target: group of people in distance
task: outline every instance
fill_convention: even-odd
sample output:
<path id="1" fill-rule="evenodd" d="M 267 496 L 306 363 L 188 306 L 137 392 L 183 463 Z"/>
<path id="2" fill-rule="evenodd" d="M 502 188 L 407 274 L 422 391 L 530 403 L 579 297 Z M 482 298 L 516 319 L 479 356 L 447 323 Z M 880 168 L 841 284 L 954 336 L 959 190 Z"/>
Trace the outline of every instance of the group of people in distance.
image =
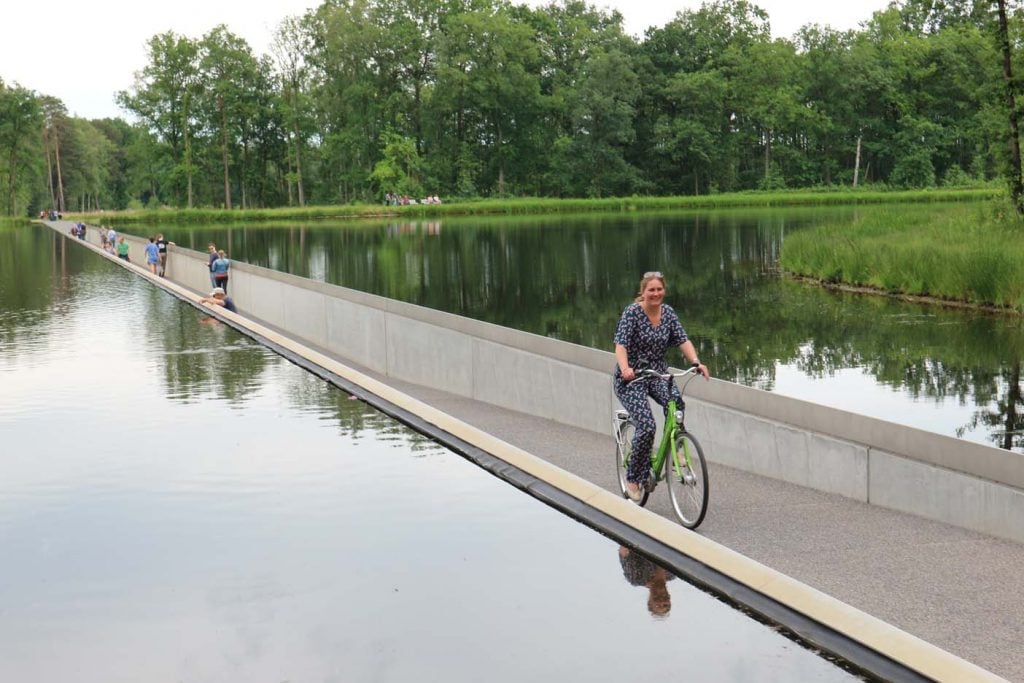
<path id="1" fill-rule="evenodd" d="M 232 312 L 238 312 L 234 302 L 227 294 L 230 264 L 223 249 L 218 251 L 214 243 L 209 243 L 208 248 L 208 265 L 212 290 L 208 296 L 199 298 L 200 303 L 209 305 L 220 306 Z M 161 232 L 149 238 L 145 246 L 146 264 L 151 273 L 160 277 L 165 277 L 168 254 L 168 247 L 176 243 L 166 239 Z M 120 235 L 111 227 L 98 226 L 102 248 L 107 252 L 129 262 L 129 244 L 124 235 Z M 75 223 L 70 230 L 70 234 L 84 240 L 87 226 L 83 223 Z"/>
<path id="2" fill-rule="evenodd" d="M 385 206 L 397 206 L 422 204 L 429 205 L 442 203 L 441 199 L 436 195 L 427 196 L 419 201 L 406 195 L 399 195 L 396 193 L 386 192 L 384 200 Z"/>
<path id="3" fill-rule="evenodd" d="M 129 253 L 130 246 L 123 235 L 119 235 L 112 227 L 105 227 L 101 225 L 99 228 L 99 232 L 101 240 L 101 245 L 104 251 L 117 256 L 126 262 L 130 262 Z"/>

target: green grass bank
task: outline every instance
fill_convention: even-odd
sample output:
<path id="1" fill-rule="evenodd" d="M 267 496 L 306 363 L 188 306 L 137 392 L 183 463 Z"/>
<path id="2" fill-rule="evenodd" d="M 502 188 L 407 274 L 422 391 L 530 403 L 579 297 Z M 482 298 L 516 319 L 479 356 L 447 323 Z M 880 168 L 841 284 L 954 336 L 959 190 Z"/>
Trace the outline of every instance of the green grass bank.
<path id="1" fill-rule="evenodd" d="M 780 265 L 788 274 L 809 277 L 827 284 L 870 288 L 888 293 L 928 297 L 983 307 L 995 307 L 1024 313 L 1024 225 L 1003 200 L 978 203 L 941 206 L 899 207 L 869 212 L 850 223 L 825 225 L 787 235 L 781 251 Z"/>
<path id="2" fill-rule="evenodd" d="M 407 217 L 434 217 L 464 215 L 527 215 L 536 214 L 675 210 L 895 203 L 970 202 L 995 198 L 1005 193 L 1001 186 L 969 189 L 941 189 L 901 191 L 854 190 L 846 189 L 735 193 L 695 196 L 574 199 L 522 198 L 454 202 L 437 205 L 417 205 L 393 207 L 371 204 L 332 206 L 285 207 L 269 209 L 228 210 L 200 208 L 80 213 L 66 213 L 67 218 L 95 223 L 131 224 L 247 222 L 311 220 L 398 216 Z"/>

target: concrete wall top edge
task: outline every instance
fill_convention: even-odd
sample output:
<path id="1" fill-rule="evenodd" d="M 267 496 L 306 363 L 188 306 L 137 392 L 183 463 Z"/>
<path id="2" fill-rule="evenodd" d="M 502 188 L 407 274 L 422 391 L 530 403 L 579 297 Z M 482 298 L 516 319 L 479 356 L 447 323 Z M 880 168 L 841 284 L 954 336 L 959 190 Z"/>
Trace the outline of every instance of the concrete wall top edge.
<path id="1" fill-rule="evenodd" d="M 783 423 L 1008 485 L 1024 489 L 1024 455 L 923 430 L 726 381 L 716 379 L 709 382 L 695 381 L 688 386 L 687 393 L 694 398 L 740 412 Z M 517 330 L 286 273 L 232 259 L 233 268 L 278 282 L 315 291 L 352 302 L 596 371 L 611 374 L 615 362 L 613 353 Z M 206 254 L 176 245 L 172 249 L 175 254 L 206 263 Z"/>

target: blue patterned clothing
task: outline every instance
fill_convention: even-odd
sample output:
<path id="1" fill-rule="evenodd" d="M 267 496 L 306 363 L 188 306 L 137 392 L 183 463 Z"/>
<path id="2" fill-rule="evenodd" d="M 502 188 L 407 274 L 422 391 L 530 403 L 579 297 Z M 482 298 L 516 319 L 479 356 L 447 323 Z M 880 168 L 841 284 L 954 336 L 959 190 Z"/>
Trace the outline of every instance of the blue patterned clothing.
<path id="1" fill-rule="evenodd" d="M 618 324 L 614 339 L 615 344 L 626 347 L 629 366 L 635 369 L 647 367 L 664 374 L 668 370 L 667 351 L 684 343 L 688 338 L 674 310 L 668 304 L 662 304 L 661 320 L 659 326 L 654 326 L 639 303 L 633 303 L 625 309 Z M 634 483 L 644 482 L 650 467 L 650 456 L 656 432 L 656 425 L 648 400 L 649 396 L 666 409 L 670 398 L 675 398 L 678 408 L 683 410 L 683 403 L 678 388 L 675 384 L 657 379 L 649 379 L 627 383 L 622 378 L 620 368 L 616 365 L 613 384 L 616 395 L 629 414 L 635 429 L 629 466 L 627 473 L 627 480 Z"/>

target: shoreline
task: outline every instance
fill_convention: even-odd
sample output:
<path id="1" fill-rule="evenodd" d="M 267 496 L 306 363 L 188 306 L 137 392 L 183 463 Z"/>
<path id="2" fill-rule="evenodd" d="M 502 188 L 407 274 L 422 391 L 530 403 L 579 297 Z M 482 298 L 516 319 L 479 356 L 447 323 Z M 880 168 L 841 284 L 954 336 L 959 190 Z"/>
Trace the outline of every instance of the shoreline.
<path id="1" fill-rule="evenodd" d="M 1024 311 L 1012 307 L 981 303 L 964 300 L 950 299 L 928 295 L 889 291 L 882 288 L 838 282 L 833 282 L 784 270 L 780 272 L 784 278 L 801 283 L 815 285 L 833 291 L 886 297 L 912 303 L 921 303 L 949 308 L 972 311 L 993 315 L 1008 315 L 1016 317 L 1024 317 Z"/>
<path id="2" fill-rule="evenodd" d="M 231 210 L 216 208 L 126 210 L 122 211 L 64 212 L 64 218 L 94 222 L 142 223 L 146 222 L 175 223 L 292 220 L 342 220 L 405 217 L 431 218 L 449 216 L 500 215 L 519 216 L 576 213 L 614 213 L 652 211 L 831 206 L 897 203 L 951 203 L 985 201 L 1001 196 L 1005 191 L 1001 188 L 911 190 L 907 191 L 839 190 L 772 192 L 749 192 L 667 197 L 627 197 L 580 199 L 525 198 L 408 205 L 387 207 L 378 204 L 334 205 Z"/>

